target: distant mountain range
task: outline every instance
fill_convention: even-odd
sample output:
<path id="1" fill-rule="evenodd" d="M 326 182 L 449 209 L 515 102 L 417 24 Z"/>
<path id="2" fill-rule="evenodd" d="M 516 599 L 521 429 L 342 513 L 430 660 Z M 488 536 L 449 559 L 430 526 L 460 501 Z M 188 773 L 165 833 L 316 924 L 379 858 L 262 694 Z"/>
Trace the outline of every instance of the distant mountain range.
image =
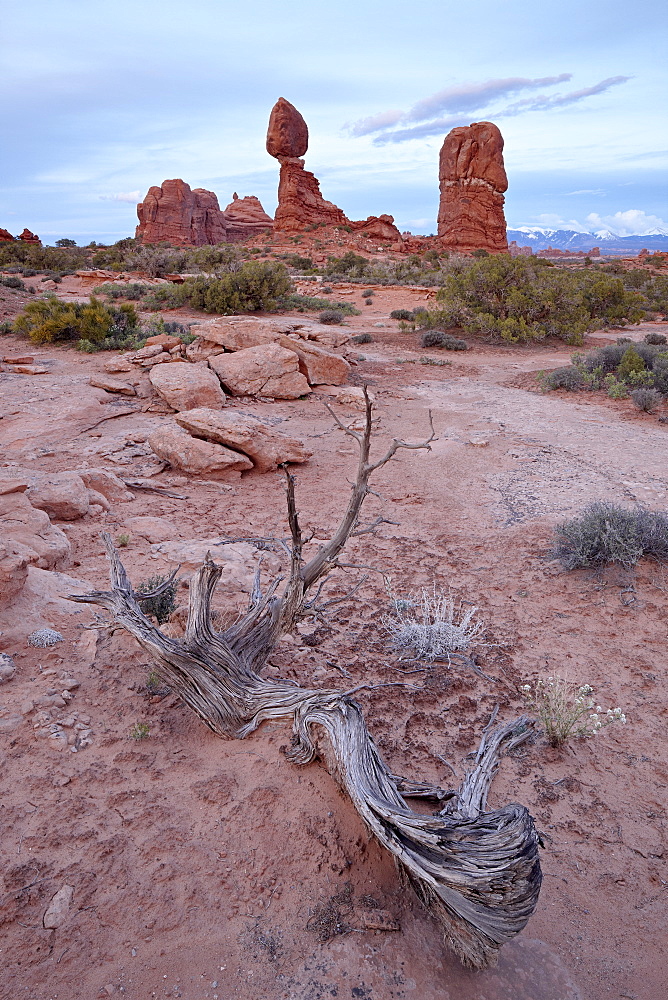
<path id="1" fill-rule="evenodd" d="M 643 247 L 650 251 L 668 251 L 668 233 L 657 229 L 648 234 L 620 237 L 604 230 L 591 233 L 586 233 L 567 230 L 556 230 L 539 227 L 521 227 L 517 229 L 507 229 L 508 242 L 516 241 L 519 246 L 530 246 L 534 252 L 550 247 L 561 250 L 580 251 L 588 251 L 598 245 L 602 254 L 629 255 L 637 254 Z"/>

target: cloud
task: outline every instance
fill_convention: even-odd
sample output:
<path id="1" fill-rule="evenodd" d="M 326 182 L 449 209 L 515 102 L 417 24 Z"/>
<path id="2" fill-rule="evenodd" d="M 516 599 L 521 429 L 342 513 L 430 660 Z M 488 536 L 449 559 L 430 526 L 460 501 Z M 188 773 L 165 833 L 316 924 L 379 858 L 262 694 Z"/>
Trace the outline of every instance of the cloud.
<path id="1" fill-rule="evenodd" d="M 454 112 L 470 112 L 487 106 L 494 100 L 522 90 L 561 83 L 571 79 L 573 74 L 565 73 L 557 76 L 534 79 L 512 77 L 514 78 L 497 79 L 445 89 L 416 103 L 407 114 L 404 120 L 418 122 L 427 120 L 445 111 Z"/>
<path id="2" fill-rule="evenodd" d="M 394 125 L 401 121 L 404 115 L 403 111 L 386 111 L 361 119 L 346 126 L 351 135 L 356 136 L 362 136 Z"/>
<path id="3" fill-rule="evenodd" d="M 440 134 L 454 127 L 469 124 L 471 114 L 475 113 L 496 119 L 515 116 L 535 111 L 545 111 L 569 106 L 606 92 L 611 88 L 627 82 L 632 77 L 620 75 L 607 78 L 593 85 L 563 94 L 549 95 L 544 94 L 523 98 L 501 107 L 493 107 L 499 100 L 521 91 L 563 83 L 572 79 L 572 74 L 565 73 L 555 76 L 531 79 L 519 77 L 496 79 L 447 88 L 419 101 L 406 113 L 396 110 L 378 113 L 361 119 L 346 126 L 350 134 L 357 137 L 372 135 L 374 145 L 396 143 Z"/>
<path id="4" fill-rule="evenodd" d="M 646 214 L 643 210 L 630 209 L 625 211 L 619 211 L 612 215 L 602 216 L 597 213 L 590 213 L 586 219 L 588 227 L 592 230 L 607 230 L 617 236 L 648 235 L 652 232 L 658 230 L 668 233 L 668 223 L 658 216 Z"/>
<path id="5" fill-rule="evenodd" d="M 564 193 L 564 196 L 574 196 L 585 195 L 602 196 L 606 194 L 605 190 L 598 188 L 600 189 L 584 189 L 576 190 Z"/>
<path id="6" fill-rule="evenodd" d="M 501 112 L 497 113 L 497 117 L 502 116 L 510 116 L 528 111 L 549 109 L 573 104 L 587 98 L 607 91 L 612 87 L 628 81 L 631 77 L 621 75 L 606 79 L 593 86 L 574 91 L 564 95 L 552 96 L 541 95 L 535 98 L 527 98 L 510 105 Z"/>
<path id="7" fill-rule="evenodd" d="M 103 194 L 99 196 L 100 200 L 124 202 L 135 204 L 140 201 L 140 190 L 128 192 L 121 192 L 113 194 Z"/>

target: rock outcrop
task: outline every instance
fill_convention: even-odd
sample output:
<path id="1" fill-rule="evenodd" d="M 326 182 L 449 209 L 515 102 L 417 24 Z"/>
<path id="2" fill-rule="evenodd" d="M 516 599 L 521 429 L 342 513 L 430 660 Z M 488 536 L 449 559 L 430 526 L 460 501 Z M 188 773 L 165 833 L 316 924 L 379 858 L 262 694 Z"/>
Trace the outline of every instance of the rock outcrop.
<path id="1" fill-rule="evenodd" d="M 340 208 L 322 197 L 319 182 L 313 173 L 306 170 L 302 158 L 308 147 L 308 128 L 300 112 L 281 96 L 274 106 L 270 115 L 266 143 L 267 152 L 281 163 L 278 196 L 278 205 L 274 221 L 274 229 L 284 232 L 299 232 L 310 226 L 319 224 L 350 227 L 354 231 L 364 232 L 376 239 L 387 240 L 401 244 L 402 238 L 391 216 L 370 217 L 365 221 L 351 222 Z"/>
<path id="2" fill-rule="evenodd" d="M 41 241 L 39 237 L 26 228 L 22 232 L 18 237 L 18 239 L 24 242 L 39 245 L 41 245 Z"/>
<path id="3" fill-rule="evenodd" d="M 497 126 L 489 122 L 479 122 L 466 127 L 455 128 L 446 136 L 440 154 L 439 168 L 440 198 L 438 221 L 438 234 L 447 249 L 466 252 L 483 249 L 491 253 L 507 253 L 508 249 L 504 211 L 504 194 L 508 186 L 503 159 L 503 138 Z"/>
<path id="4" fill-rule="evenodd" d="M 224 214 L 220 209 L 216 195 L 212 192 L 199 188 L 193 189 L 181 179 L 164 180 L 160 187 L 152 186 L 144 199 L 137 207 L 139 222 L 135 237 L 143 243 L 152 243 L 167 241 L 176 246 L 197 246 L 227 242 L 227 230 Z"/>
<path id="5" fill-rule="evenodd" d="M 177 411 L 186 410 L 201 406 L 219 408 L 225 404 L 225 395 L 216 376 L 205 364 L 181 362 L 156 365 L 151 368 L 149 376 L 152 385 L 167 404 Z"/>
<path id="6" fill-rule="evenodd" d="M 8 241 L 14 242 L 14 236 L 5 229 L 0 229 L 0 242 L 10 242 Z"/>
<path id="7" fill-rule="evenodd" d="M 234 353 L 219 354 L 209 358 L 209 365 L 215 371 L 224 386 L 232 396 L 251 395 L 282 399 L 295 399 L 310 392 L 310 386 L 305 376 L 301 373 L 297 354 L 274 343 L 269 343 L 240 350 Z"/>
<path id="8" fill-rule="evenodd" d="M 239 198 L 235 191 L 232 202 L 223 211 L 228 240 L 232 242 L 240 241 L 273 229 L 273 219 L 265 212 L 259 199 L 253 195 Z"/>
<path id="9" fill-rule="evenodd" d="M 212 475 L 217 478 L 226 473 L 236 473 L 235 479 L 243 471 L 250 470 L 253 466 L 252 461 L 244 455 L 216 443 L 193 437 L 179 426 L 173 425 L 158 428 L 148 438 L 149 446 L 156 455 L 172 467 L 187 473 L 201 475 Z"/>

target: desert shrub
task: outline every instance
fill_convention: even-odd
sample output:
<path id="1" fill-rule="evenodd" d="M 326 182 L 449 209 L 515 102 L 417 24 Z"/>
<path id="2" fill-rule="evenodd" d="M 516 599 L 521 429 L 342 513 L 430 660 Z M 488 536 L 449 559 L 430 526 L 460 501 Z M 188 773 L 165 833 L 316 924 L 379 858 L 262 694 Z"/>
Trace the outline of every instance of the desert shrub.
<path id="1" fill-rule="evenodd" d="M 327 309 L 334 309 L 344 315 L 360 315 L 360 310 L 347 302 L 334 302 L 328 299 L 318 297 L 295 294 L 281 295 L 277 300 L 276 309 L 282 311 L 294 310 L 300 312 L 321 311 Z"/>
<path id="2" fill-rule="evenodd" d="M 580 515 L 558 525 L 556 529 L 556 544 L 551 554 L 567 569 L 602 566 L 609 563 L 618 563 L 627 568 L 634 566 L 643 555 L 651 555 L 660 560 L 668 560 L 668 515 L 639 508 L 630 510 L 610 502 L 596 501 L 586 506 Z"/>
<path id="3" fill-rule="evenodd" d="M 286 254 L 282 256 L 282 260 L 289 266 L 300 271 L 314 270 L 314 266 L 312 258 L 303 256 L 296 254 Z"/>
<path id="4" fill-rule="evenodd" d="M 331 325 L 334 324 L 339 324 L 343 322 L 344 316 L 343 312 L 338 309 L 326 309 L 319 314 L 318 319 L 320 323 Z"/>
<path id="5" fill-rule="evenodd" d="M 524 684 L 521 689 L 528 706 L 536 711 L 545 729 L 545 734 L 550 745 L 556 747 L 561 746 L 571 738 L 594 736 L 603 728 L 615 722 L 626 724 L 626 717 L 621 708 L 603 710 L 602 706 L 596 706 L 593 696 L 594 690 L 589 684 L 578 685 L 559 676 L 553 676 L 544 681 L 540 678 L 534 685 Z"/>
<path id="6" fill-rule="evenodd" d="M 657 356 L 654 362 L 652 370 L 653 382 L 654 388 L 663 394 L 668 396 L 668 353 Z"/>
<path id="7" fill-rule="evenodd" d="M 164 586 L 170 577 L 163 575 L 156 575 L 151 577 L 136 588 L 135 595 L 145 615 L 155 617 L 159 624 L 165 623 L 176 607 L 176 586 L 174 582 Z M 151 596 L 142 596 L 157 592 Z"/>
<path id="8" fill-rule="evenodd" d="M 243 263 L 238 270 L 212 278 L 200 277 L 189 279 L 175 289 L 177 299 L 193 307 L 210 313 L 231 314 L 260 310 L 270 310 L 275 308 L 277 299 L 291 291 L 291 280 L 285 267 L 280 263 L 251 260 Z"/>
<path id="9" fill-rule="evenodd" d="M 582 373 L 576 366 L 569 366 L 557 369 L 549 373 L 543 377 L 542 382 L 543 387 L 547 390 L 565 389 L 569 391 L 574 391 L 582 389 L 584 385 Z"/>
<path id="10" fill-rule="evenodd" d="M 432 330 L 423 334 L 421 338 L 421 346 L 426 348 L 431 347 L 436 347 L 448 350 L 467 350 L 468 346 L 465 341 L 455 337 L 450 334 L 440 330 Z"/>
<path id="11" fill-rule="evenodd" d="M 634 404 L 639 410 L 650 413 L 654 411 L 661 403 L 663 398 L 661 393 L 654 388 L 640 387 L 630 391 L 630 397 Z"/>
<path id="12" fill-rule="evenodd" d="M 91 295 L 89 303 L 63 302 L 52 296 L 29 303 L 15 321 L 13 326 L 14 332 L 27 336 L 35 343 L 48 343 L 62 341 L 83 341 L 97 349 L 117 349 L 128 341 L 133 341 L 138 333 L 138 319 L 133 306 L 109 307 Z"/>
<path id="13" fill-rule="evenodd" d="M 374 340 L 373 336 L 369 333 L 363 333 L 352 337 L 352 342 L 356 344 L 372 343 Z"/>
<path id="14" fill-rule="evenodd" d="M 0 277 L 0 283 L 6 287 L 15 289 L 26 290 L 26 287 L 23 281 L 16 275 L 8 275 L 6 276 Z"/>
<path id="15" fill-rule="evenodd" d="M 483 624 L 473 620 L 478 610 L 475 606 L 464 611 L 451 597 L 436 590 L 428 591 L 423 589 L 420 594 L 399 598 L 392 598 L 392 614 L 383 617 L 382 623 L 396 648 L 408 651 L 418 658 L 432 661 L 456 652 L 465 652 L 474 642 L 483 630 Z"/>
<path id="16" fill-rule="evenodd" d="M 362 292 L 362 296 L 365 298 L 369 298 L 374 297 L 375 293 L 373 289 L 367 289 Z"/>
<path id="17" fill-rule="evenodd" d="M 414 315 L 412 311 L 405 309 L 397 309 L 390 312 L 390 318 L 395 320 L 408 321 L 414 321 Z"/>
<path id="18" fill-rule="evenodd" d="M 341 258 L 333 257 L 329 257 L 324 269 L 324 273 L 328 276 L 342 276 L 345 278 L 364 278 L 370 271 L 370 264 L 367 259 L 351 250 L 348 250 Z"/>
<path id="19" fill-rule="evenodd" d="M 608 397 L 612 399 L 623 399 L 628 397 L 628 387 L 624 381 L 619 381 L 614 374 L 610 373 L 604 377 L 603 382 L 604 386 L 606 389 Z"/>
<path id="20" fill-rule="evenodd" d="M 579 270 L 570 272 L 545 267 L 536 259 L 528 257 L 509 258 L 506 254 L 473 260 L 469 265 L 447 274 L 442 288 L 437 294 L 438 308 L 430 313 L 429 326 L 462 326 L 466 332 L 509 342 L 527 342 L 553 335 L 573 344 L 581 343 L 585 332 L 602 323 L 640 322 L 645 312 L 640 294 L 626 290 L 621 279 L 598 271 Z"/>
<path id="21" fill-rule="evenodd" d="M 331 294 L 333 290 L 332 287 L 326 285 L 322 285 L 320 291 L 324 294 Z"/>
<path id="22" fill-rule="evenodd" d="M 118 284 L 111 282 L 107 282 L 97 287 L 93 290 L 95 294 L 104 294 L 111 299 L 117 299 L 121 298 L 133 300 L 140 300 L 151 291 L 151 286 L 135 282 L 124 284 Z"/>
<path id="23" fill-rule="evenodd" d="M 665 335 L 655 332 L 650 332 L 645 336 L 644 341 L 646 344 L 653 345 L 663 345 L 668 344 L 668 339 Z"/>
<path id="24" fill-rule="evenodd" d="M 633 345 L 630 345 L 625 351 L 617 368 L 617 374 L 620 380 L 625 381 L 635 373 L 640 372 L 645 370 L 645 362 Z"/>

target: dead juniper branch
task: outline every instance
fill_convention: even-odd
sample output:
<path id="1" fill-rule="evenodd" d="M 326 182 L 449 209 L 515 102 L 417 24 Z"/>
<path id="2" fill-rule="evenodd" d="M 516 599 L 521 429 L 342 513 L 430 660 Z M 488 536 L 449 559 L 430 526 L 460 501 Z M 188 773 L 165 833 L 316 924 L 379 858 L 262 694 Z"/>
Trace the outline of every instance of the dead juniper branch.
<path id="1" fill-rule="evenodd" d="M 288 515 L 292 540 L 289 576 L 275 579 L 263 595 L 255 586 L 248 613 L 226 631 L 214 633 L 211 623 L 211 599 L 222 570 L 209 557 L 191 582 L 188 623 L 182 640 L 166 636 L 144 617 L 123 565 L 109 535 L 103 536 L 110 562 L 111 590 L 70 598 L 106 608 L 161 665 L 163 678 L 218 736 L 244 739 L 268 718 L 293 720 L 293 746 L 286 756 L 296 764 L 307 764 L 316 757 L 316 726 L 328 736 L 331 771 L 336 774 L 363 820 L 392 855 L 443 927 L 445 939 L 466 964 L 478 969 L 494 961 L 499 948 L 523 928 L 536 905 L 541 880 L 537 835 L 527 809 L 515 804 L 487 813 L 480 788 L 489 786 L 503 735 L 484 737 L 490 745 L 458 793 L 447 796 L 453 807 L 431 816 L 412 812 L 400 792 L 398 783 L 382 760 L 364 722 L 360 708 L 350 695 L 334 690 L 308 690 L 286 682 L 266 680 L 260 673 L 280 634 L 290 631 L 305 607 L 307 592 L 337 565 L 337 557 L 356 528 L 371 474 L 389 461 L 401 448 L 429 448 L 435 432 L 424 442 L 411 445 L 395 440 L 381 460 L 370 461 L 371 405 L 366 393 L 366 428 L 362 434 L 346 429 L 359 443 L 359 465 L 349 504 L 333 537 L 305 564 L 302 558 L 302 536 L 296 508 L 293 477 L 287 477 Z M 426 786 L 404 780 L 401 786 L 413 791 Z"/>

